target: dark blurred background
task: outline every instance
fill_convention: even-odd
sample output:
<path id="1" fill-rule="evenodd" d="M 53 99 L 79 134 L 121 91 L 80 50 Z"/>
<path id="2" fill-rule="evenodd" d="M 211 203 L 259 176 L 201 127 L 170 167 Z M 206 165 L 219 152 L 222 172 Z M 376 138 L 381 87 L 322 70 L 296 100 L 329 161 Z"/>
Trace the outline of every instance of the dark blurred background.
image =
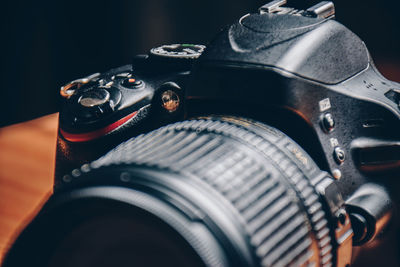
<path id="1" fill-rule="evenodd" d="M 129 63 L 133 55 L 146 52 L 153 46 L 168 43 L 188 42 L 193 43 L 206 43 L 220 29 L 246 13 L 253 11 L 268 1 L 230 0 L 204 0 L 200 1 L 164 0 L 116 0 L 110 1 L 59 0 L 55 1 L 25 1 L 1 2 L 1 50 L 0 127 L 58 111 L 59 107 L 58 97 L 59 87 L 69 81 L 96 72 L 104 71 L 117 66 Z M 400 9 L 400 1 L 346 0 L 335 0 L 337 19 L 359 35 L 366 43 L 376 63 L 386 77 L 399 81 L 400 57 L 400 19 L 398 13 Z M 310 6 L 320 1 L 302 0 L 289 0 L 289 5 L 301 8 Z"/>

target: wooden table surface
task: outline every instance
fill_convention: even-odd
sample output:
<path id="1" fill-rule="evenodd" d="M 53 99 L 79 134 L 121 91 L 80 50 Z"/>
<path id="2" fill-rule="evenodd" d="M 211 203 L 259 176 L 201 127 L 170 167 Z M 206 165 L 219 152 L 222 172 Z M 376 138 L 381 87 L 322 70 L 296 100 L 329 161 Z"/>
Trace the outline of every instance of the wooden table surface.
<path id="1" fill-rule="evenodd" d="M 51 192 L 53 180 L 55 161 L 57 129 L 58 125 L 58 114 L 53 114 L 34 120 L 3 128 L 0 128 L 0 264 L 3 255 L 11 243 L 14 237 L 22 228 L 38 211 Z"/>

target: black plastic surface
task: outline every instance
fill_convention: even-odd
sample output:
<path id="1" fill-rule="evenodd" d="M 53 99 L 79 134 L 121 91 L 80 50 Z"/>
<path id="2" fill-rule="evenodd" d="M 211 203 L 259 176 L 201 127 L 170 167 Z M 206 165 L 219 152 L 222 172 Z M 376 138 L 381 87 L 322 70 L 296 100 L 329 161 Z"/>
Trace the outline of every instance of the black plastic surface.
<path id="1" fill-rule="evenodd" d="M 369 57 L 368 52 L 364 44 L 356 35 L 340 24 L 334 21 L 300 16 L 272 14 L 252 14 L 246 16 L 226 30 L 219 34 L 215 40 L 210 44 L 199 61 L 206 64 L 215 63 L 255 69 L 269 67 L 281 69 L 305 78 L 328 84 L 335 84 L 343 81 L 366 69 L 369 63 Z"/>

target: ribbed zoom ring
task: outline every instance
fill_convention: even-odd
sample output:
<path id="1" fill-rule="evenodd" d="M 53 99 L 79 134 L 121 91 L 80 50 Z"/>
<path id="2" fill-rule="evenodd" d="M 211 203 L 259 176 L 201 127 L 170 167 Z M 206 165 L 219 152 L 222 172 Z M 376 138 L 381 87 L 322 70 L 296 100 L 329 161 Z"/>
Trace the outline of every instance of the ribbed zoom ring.
<path id="1" fill-rule="evenodd" d="M 98 168 L 110 165 L 127 164 L 142 165 L 156 169 L 172 171 L 186 177 L 195 177 L 203 183 L 206 189 L 222 196 L 230 206 L 228 210 L 233 210 L 245 231 L 248 242 L 259 261 L 259 266 L 332 266 L 332 249 L 327 217 L 315 188 L 317 184 L 329 179 L 326 174 L 320 171 L 308 155 L 292 140 L 276 129 L 256 122 L 230 117 L 208 117 L 200 119 L 176 123 L 137 137 L 122 144 L 108 154 L 91 164 L 90 168 Z M 89 166 L 84 166 L 86 173 Z"/>

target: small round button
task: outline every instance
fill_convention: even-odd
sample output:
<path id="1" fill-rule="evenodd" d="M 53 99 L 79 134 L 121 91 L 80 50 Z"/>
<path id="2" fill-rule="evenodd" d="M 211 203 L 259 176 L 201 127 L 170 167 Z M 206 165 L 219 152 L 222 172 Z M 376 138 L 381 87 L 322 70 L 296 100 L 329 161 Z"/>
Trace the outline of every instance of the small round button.
<path id="1" fill-rule="evenodd" d="M 342 177 L 342 173 L 341 172 L 339 169 L 335 169 L 333 170 L 332 171 L 332 176 L 337 180 L 338 180 Z"/>
<path id="2" fill-rule="evenodd" d="M 101 88 L 97 88 L 97 89 L 84 92 L 80 97 L 78 100 L 78 102 L 81 106 L 89 108 L 102 105 L 109 101 L 110 97 L 110 93 L 106 90 Z"/>
<path id="3" fill-rule="evenodd" d="M 332 132 L 335 126 L 335 122 L 331 113 L 327 113 L 323 115 L 322 120 L 322 127 L 325 132 L 328 133 Z"/>
<path id="4" fill-rule="evenodd" d="M 128 78 L 124 80 L 122 84 L 123 84 L 123 86 L 134 89 L 139 88 L 143 83 L 142 81 L 131 77 L 132 78 Z"/>
<path id="5" fill-rule="evenodd" d="M 343 149 L 339 147 L 335 147 L 333 155 L 335 160 L 338 164 L 342 164 L 345 160 L 345 153 Z"/>

